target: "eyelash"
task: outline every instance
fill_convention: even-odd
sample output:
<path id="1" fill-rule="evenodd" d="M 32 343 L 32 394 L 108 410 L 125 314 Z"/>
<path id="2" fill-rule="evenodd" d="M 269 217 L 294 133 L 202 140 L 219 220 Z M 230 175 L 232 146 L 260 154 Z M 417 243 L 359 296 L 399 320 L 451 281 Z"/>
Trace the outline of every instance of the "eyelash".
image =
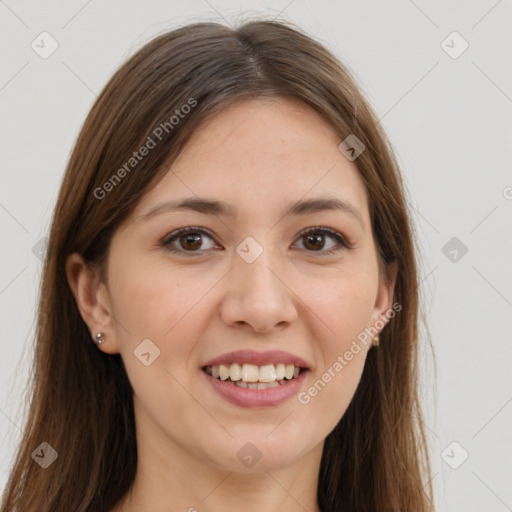
<path id="1" fill-rule="evenodd" d="M 310 234 L 318 234 L 327 235 L 333 238 L 338 242 L 339 246 L 328 250 L 311 251 L 304 249 L 308 252 L 313 253 L 318 253 L 323 256 L 331 255 L 343 250 L 349 250 L 353 248 L 345 239 L 342 235 L 335 231 L 324 227 L 311 227 L 299 233 L 298 238 L 302 238 Z M 201 228 L 190 226 L 189 227 L 181 228 L 168 235 L 161 241 L 161 245 L 171 252 L 193 257 L 204 252 L 200 250 L 196 251 L 187 251 L 178 249 L 172 246 L 172 243 L 184 234 L 199 234 L 207 236 L 213 240 L 213 238 L 208 232 Z"/>

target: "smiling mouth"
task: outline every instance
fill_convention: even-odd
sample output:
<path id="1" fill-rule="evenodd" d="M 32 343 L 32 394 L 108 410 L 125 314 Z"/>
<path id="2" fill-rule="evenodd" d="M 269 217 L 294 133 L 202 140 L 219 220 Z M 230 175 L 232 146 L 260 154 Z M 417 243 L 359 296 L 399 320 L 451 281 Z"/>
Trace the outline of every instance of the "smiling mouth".
<path id="1" fill-rule="evenodd" d="M 235 363 L 228 365 L 219 364 L 221 365 L 206 366 L 202 368 L 203 371 L 214 378 L 243 388 L 252 389 L 266 389 L 285 385 L 296 378 L 307 369 L 296 366 L 292 364 L 271 364 L 260 366 L 249 364 L 242 364 Z"/>

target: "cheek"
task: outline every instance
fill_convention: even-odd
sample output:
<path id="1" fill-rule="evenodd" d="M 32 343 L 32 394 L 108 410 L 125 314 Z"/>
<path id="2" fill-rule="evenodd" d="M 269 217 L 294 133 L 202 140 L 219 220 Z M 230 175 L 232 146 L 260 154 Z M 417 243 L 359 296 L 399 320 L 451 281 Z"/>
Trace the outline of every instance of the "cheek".
<path id="1" fill-rule="evenodd" d="M 199 279 L 185 268 L 177 268 L 170 271 L 167 265 L 157 263 L 125 267 L 130 266 L 127 261 L 124 268 L 118 268 L 112 278 L 113 314 L 126 329 L 120 333 L 123 337 L 128 331 L 132 340 L 148 338 L 159 340 L 164 345 L 172 340 L 185 342 L 191 338 L 191 331 L 196 331 L 203 316 L 201 312 L 204 307 L 202 300 L 215 283 L 205 275 L 203 279 Z"/>
<path id="2" fill-rule="evenodd" d="M 368 351 L 371 346 L 371 339 L 358 337 L 368 328 L 375 301 L 375 293 L 377 274 L 361 268 L 357 271 L 340 273 L 338 279 L 334 279 L 321 288 L 314 287 L 315 292 L 309 294 L 307 304 L 320 320 L 316 338 L 319 355 L 322 365 L 317 368 L 311 384 L 299 398 L 299 402 L 307 408 L 313 409 L 329 423 L 329 428 L 333 428 L 346 410 L 358 386 Z"/>
<path id="3" fill-rule="evenodd" d="M 359 268 L 355 271 L 347 272 L 340 272 L 335 278 L 323 282 L 321 286 L 311 286 L 304 296 L 307 297 L 306 303 L 322 322 L 325 327 L 324 345 L 323 349 L 324 353 L 332 358 L 332 352 L 344 352 L 351 343 L 369 324 L 375 304 L 377 283 L 377 274 L 370 269 Z"/>
<path id="4" fill-rule="evenodd" d="M 173 416 L 185 414 L 184 405 L 190 405 L 190 398 L 184 390 L 192 387 L 200 371 L 194 353 L 198 340 L 211 322 L 212 306 L 208 294 L 219 280 L 217 276 L 209 276 L 206 272 L 199 278 L 198 273 L 190 268 L 175 268 L 171 271 L 168 266 L 154 263 L 134 272 L 124 271 L 125 280 L 119 282 L 114 294 L 116 298 L 115 313 L 123 327 L 116 330 L 119 337 L 121 356 L 135 392 L 150 414 L 158 416 L 163 403 L 168 411 L 163 414 Z M 146 366 L 140 356 L 149 352 L 150 365 Z M 196 414 L 201 415 L 200 409 Z"/>
<path id="5" fill-rule="evenodd" d="M 190 409 L 190 397 L 186 392 L 199 369 L 192 366 L 194 360 L 191 356 L 198 338 L 205 327 L 208 317 L 205 307 L 208 301 L 202 300 L 215 281 L 195 278 L 182 269 L 173 270 L 154 264 L 130 272 L 119 268 L 119 277 L 123 271 L 123 280 L 118 282 L 113 295 L 116 299 L 114 313 L 118 322 L 116 332 L 120 340 L 120 350 L 123 361 L 139 404 L 155 422 L 169 423 L 171 417 L 180 417 L 187 414 L 187 405 Z M 201 410 L 197 414 L 200 420 Z"/>

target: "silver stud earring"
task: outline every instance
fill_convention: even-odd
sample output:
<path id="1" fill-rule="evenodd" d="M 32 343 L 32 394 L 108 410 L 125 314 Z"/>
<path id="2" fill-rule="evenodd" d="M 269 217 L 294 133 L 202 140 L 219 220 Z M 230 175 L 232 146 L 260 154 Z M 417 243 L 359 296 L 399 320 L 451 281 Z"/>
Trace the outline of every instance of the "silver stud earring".
<path id="1" fill-rule="evenodd" d="M 94 338 L 94 342 L 98 345 L 99 345 L 105 342 L 104 335 L 103 333 L 97 333 Z"/>

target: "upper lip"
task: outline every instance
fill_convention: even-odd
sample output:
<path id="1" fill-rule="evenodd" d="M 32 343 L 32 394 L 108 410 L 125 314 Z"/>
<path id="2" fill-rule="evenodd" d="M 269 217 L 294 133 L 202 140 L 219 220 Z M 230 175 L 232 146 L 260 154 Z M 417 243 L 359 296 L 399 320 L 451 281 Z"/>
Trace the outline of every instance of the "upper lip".
<path id="1" fill-rule="evenodd" d="M 271 364 L 292 364 L 298 367 L 309 369 L 309 364 L 303 359 L 293 354 L 284 351 L 276 350 L 261 352 L 250 350 L 238 350 L 221 355 L 204 363 L 203 366 L 213 366 L 222 364 L 229 365 L 235 363 L 244 364 L 251 364 L 261 366 Z"/>

